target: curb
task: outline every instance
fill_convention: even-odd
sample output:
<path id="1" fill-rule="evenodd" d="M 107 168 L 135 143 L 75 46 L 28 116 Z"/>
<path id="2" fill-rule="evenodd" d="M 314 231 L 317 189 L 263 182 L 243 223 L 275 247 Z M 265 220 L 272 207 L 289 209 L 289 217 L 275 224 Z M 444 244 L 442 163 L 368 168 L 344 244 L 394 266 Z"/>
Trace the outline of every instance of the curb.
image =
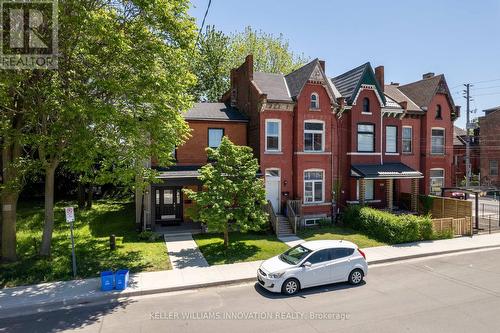
<path id="1" fill-rule="evenodd" d="M 151 295 L 178 291 L 198 289 L 227 285 L 232 285 L 242 283 L 253 282 L 257 279 L 254 277 L 244 278 L 210 282 L 193 284 L 146 290 L 127 291 L 119 293 L 117 292 L 89 297 L 76 298 L 66 299 L 58 301 L 48 302 L 31 305 L 22 305 L 6 309 L 2 309 L 0 313 L 0 319 L 7 319 L 7 318 L 30 315 L 38 313 L 49 312 L 65 308 L 95 305 L 102 303 L 107 303 L 118 302 L 124 298 L 131 297 Z M 477 247 L 472 248 L 451 250 L 404 256 L 377 260 L 368 262 L 369 265 L 374 265 L 407 260 L 412 259 L 430 257 L 448 254 L 486 249 L 500 249 L 500 245 L 491 245 L 487 246 Z"/>

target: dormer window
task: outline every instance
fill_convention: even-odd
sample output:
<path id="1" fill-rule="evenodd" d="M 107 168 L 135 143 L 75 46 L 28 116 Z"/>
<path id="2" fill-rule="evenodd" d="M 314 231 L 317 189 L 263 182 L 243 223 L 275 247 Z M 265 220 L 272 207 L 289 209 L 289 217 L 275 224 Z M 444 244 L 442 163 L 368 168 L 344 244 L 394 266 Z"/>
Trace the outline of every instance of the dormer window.
<path id="1" fill-rule="evenodd" d="M 318 110 L 319 108 L 319 95 L 317 93 L 313 93 L 311 94 L 310 105 L 310 109 L 314 110 Z"/>
<path id="2" fill-rule="evenodd" d="M 366 96 L 363 100 L 363 111 L 361 112 L 366 113 L 371 113 L 370 106 L 370 101 Z"/>
<path id="3" fill-rule="evenodd" d="M 435 119 L 442 119 L 442 110 L 441 105 L 438 104 L 436 108 L 436 114 Z"/>

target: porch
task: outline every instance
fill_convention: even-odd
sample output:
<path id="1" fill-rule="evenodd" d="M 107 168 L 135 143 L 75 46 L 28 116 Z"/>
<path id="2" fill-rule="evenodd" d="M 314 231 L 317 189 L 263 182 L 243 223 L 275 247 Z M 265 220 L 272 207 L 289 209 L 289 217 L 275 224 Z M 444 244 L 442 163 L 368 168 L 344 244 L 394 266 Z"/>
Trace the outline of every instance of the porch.
<path id="1" fill-rule="evenodd" d="M 399 198 L 403 182 L 410 182 L 411 204 L 409 208 L 412 213 L 417 211 L 419 188 L 419 179 L 423 178 L 423 173 L 413 169 L 402 163 L 388 163 L 386 164 L 374 165 L 370 164 L 356 165 L 351 166 L 350 174 L 352 178 L 356 179 L 356 196 L 355 200 L 348 200 L 347 204 L 371 205 L 394 212 L 401 210 L 407 212 L 409 211 L 400 205 L 395 206 L 395 198 Z"/>

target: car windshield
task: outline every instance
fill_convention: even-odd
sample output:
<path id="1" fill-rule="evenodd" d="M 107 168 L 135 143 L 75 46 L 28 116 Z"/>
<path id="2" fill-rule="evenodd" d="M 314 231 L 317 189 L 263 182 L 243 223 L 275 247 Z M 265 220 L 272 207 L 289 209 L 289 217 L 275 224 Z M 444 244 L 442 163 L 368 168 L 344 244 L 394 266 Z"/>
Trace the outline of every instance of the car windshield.
<path id="1" fill-rule="evenodd" d="M 286 263 L 293 265 L 296 265 L 310 253 L 312 251 L 300 245 L 297 245 L 279 256 L 280 259 Z"/>

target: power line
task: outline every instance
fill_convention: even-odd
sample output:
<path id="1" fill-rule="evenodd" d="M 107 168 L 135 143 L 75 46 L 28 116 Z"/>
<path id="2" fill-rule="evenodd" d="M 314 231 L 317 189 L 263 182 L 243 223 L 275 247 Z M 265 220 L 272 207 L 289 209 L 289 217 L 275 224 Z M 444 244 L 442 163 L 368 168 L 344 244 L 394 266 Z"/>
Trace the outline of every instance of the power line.
<path id="1" fill-rule="evenodd" d="M 207 8 L 204 15 L 201 26 L 199 30 L 198 39 L 199 41 L 199 38 L 202 32 L 205 22 L 207 16 L 211 5 L 212 0 L 209 0 L 208 3 Z"/>
<path id="2" fill-rule="evenodd" d="M 500 78 L 496 79 L 488 80 L 473 82 L 471 82 L 471 84 L 475 84 L 484 83 L 491 82 L 500 81 Z"/>
<path id="3" fill-rule="evenodd" d="M 478 94 L 474 94 L 474 96 L 482 96 L 495 95 L 500 94 L 500 92 L 495 92 L 493 93 L 488 93 Z"/>
<path id="4" fill-rule="evenodd" d="M 500 86 L 498 85 L 496 86 L 492 86 L 484 87 L 474 88 L 471 90 L 481 90 L 486 89 L 499 88 Z"/>

